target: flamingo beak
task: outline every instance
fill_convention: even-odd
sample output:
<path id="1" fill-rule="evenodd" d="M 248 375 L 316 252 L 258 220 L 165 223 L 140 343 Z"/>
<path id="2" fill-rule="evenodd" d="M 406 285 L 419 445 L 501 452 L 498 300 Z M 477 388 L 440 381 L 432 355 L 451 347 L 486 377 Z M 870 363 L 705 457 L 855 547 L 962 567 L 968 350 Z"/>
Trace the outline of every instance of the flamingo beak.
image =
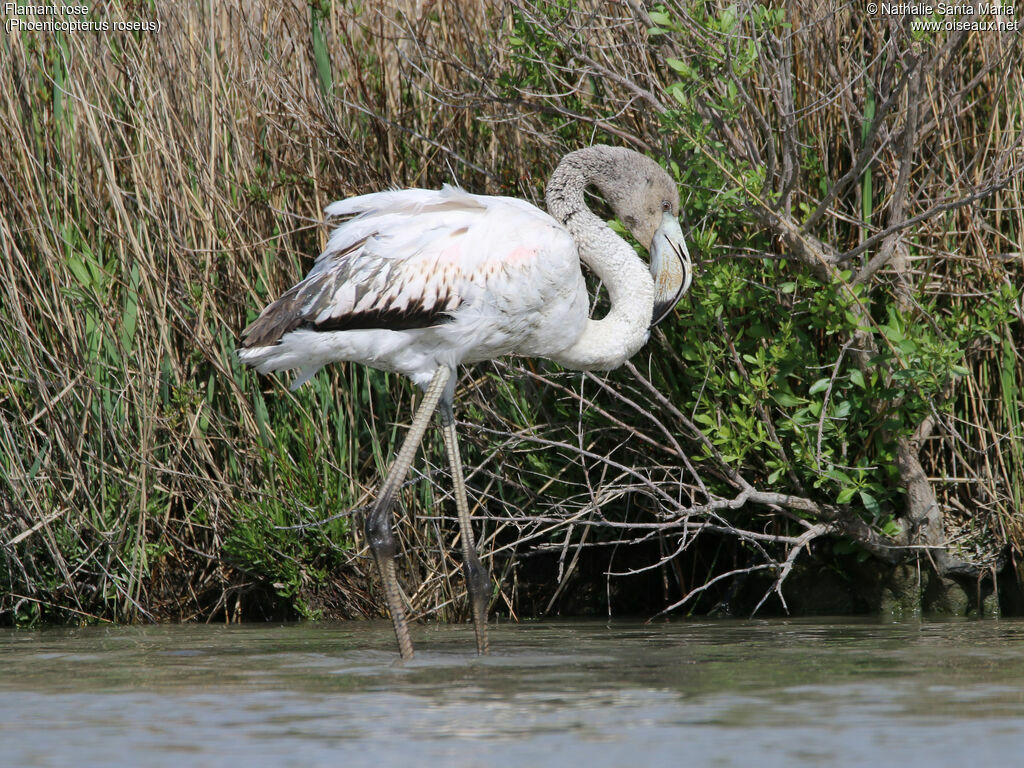
<path id="1" fill-rule="evenodd" d="M 651 327 L 655 326 L 669 314 L 689 287 L 692 279 L 692 262 L 678 221 L 669 211 L 663 214 L 662 221 L 653 238 L 650 250 L 650 270 L 655 282 L 655 300 L 652 316 Z"/>

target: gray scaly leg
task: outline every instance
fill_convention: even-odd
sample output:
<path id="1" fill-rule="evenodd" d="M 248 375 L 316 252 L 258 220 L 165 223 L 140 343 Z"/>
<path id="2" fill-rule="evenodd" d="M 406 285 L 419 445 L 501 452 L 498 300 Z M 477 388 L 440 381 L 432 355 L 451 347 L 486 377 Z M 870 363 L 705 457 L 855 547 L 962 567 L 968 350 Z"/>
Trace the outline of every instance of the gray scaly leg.
<path id="1" fill-rule="evenodd" d="M 457 439 L 451 397 L 447 396 L 441 400 L 441 416 L 444 440 L 451 468 L 461 539 L 464 573 L 471 602 L 478 654 L 488 655 L 489 649 L 487 634 L 487 610 L 490 587 L 490 575 L 481 562 L 476 548 L 470 521 L 470 514 Z"/>
<path id="2" fill-rule="evenodd" d="M 365 523 L 365 532 L 372 552 L 378 567 L 402 658 L 407 660 L 413 658 L 413 648 L 395 568 L 395 545 L 392 527 L 393 523 L 392 506 L 395 494 L 405 479 L 428 424 L 441 398 L 451 374 L 449 367 L 442 366 L 437 369 L 426 392 L 400 450 L 389 471 Z"/>

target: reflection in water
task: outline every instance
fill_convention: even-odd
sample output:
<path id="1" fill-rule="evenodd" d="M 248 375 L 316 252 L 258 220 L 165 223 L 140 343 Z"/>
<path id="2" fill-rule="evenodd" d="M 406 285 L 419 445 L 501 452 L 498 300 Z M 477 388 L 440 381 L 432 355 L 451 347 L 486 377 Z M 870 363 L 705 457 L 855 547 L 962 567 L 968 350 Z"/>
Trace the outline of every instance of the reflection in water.
<path id="1" fill-rule="evenodd" d="M 94 628 L 0 633 L 0 763 L 19 766 L 191 766 L 386 765 L 507 766 L 570 764 L 648 766 L 1012 765 L 1024 751 L 1024 621 L 888 623 L 808 621 L 692 621 L 649 625 L 621 622 L 548 622 L 494 627 L 493 657 L 476 658 L 470 626 L 419 627 L 415 661 L 398 662 L 389 624 L 379 623 Z"/>

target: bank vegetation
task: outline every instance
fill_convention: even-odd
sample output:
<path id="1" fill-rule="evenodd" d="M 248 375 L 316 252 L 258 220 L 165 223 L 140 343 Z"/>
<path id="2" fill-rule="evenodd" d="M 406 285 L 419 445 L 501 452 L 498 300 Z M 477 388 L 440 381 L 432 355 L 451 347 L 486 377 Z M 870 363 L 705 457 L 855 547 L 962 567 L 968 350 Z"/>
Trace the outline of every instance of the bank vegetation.
<path id="1" fill-rule="evenodd" d="M 1018 611 L 1024 542 L 1024 209 L 1024 69 L 1019 32 L 913 31 L 910 17 L 869 15 L 857 4 L 797 0 L 778 10 L 755 2 L 477 2 L 393 0 L 366 3 L 95 3 L 90 13 L 114 21 L 160 21 L 157 33 L 11 33 L 0 40 L 0 616 L 7 623 L 370 616 L 381 609 L 360 527 L 363 512 L 418 397 L 407 381 L 356 365 L 335 365 L 298 391 L 240 368 L 234 355 L 239 332 L 261 308 L 304 274 L 325 241 L 320 212 L 334 199 L 385 188 L 459 183 L 474 192 L 513 195 L 541 204 L 546 178 L 562 154 L 597 141 L 634 147 L 662 161 L 680 183 L 687 238 L 699 266 L 692 290 L 629 366 L 608 375 L 570 373 L 543 361 L 507 359 L 462 370 L 457 393 L 471 501 L 495 580 L 493 611 L 514 617 L 560 612 L 670 613 L 893 610 Z M 415 613 L 452 620 L 466 614 L 441 438 L 434 435 L 402 495 L 400 568 Z"/>

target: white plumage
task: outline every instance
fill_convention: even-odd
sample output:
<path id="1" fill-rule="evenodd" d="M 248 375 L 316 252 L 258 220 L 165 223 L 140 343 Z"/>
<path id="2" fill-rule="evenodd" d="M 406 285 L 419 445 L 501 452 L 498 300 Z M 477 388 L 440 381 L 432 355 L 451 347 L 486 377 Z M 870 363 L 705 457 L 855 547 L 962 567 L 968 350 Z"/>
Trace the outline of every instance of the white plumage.
<path id="1" fill-rule="evenodd" d="M 691 264 L 678 222 L 678 189 L 658 163 L 629 150 L 597 146 L 566 155 L 547 187 L 548 214 L 519 199 L 473 195 L 449 185 L 438 191 L 415 189 L 375 193 L 337 202 L 326 208 L 327 216 L 342 219 L 307 277 L 267 307 L 244 332 L 240 360 L 262 372 L 298 368 L 295 389 L 331 361 L 355 361 L 408 376 L 427 392 L 365 523 L 366 536 L 378 566 L 402 657 L 412 658 L 413 649 L 395 569 L 391 506 L 434 410 L 440 406 L 444 438 L 452 472 L 465 571 L 472 605 L 478 652 L 487 653 L 486 613 L 491 580 L 476 551 L 456 438 L 452 403 L 458 365 L 510 354 L 549 357 L 563 366 L 580 370 L 616 368 L 645 344 L 651 326 L 665 317 L 690 284 Z M 649 271 L 630 246 L 586 208 L 583 189 L 594 185 L 626 226 L 651 254 Z M 611 307 L 605 318 L 591 319 L 581 264 L 586 264 L 607 287 Z"/>
<path id="2" fill-rule="evenodd" d="M 566 228 L 534 206 L 514 198 L 478 196 L 447 185 L 441 191 L 414 189 L 369 194 L 334 203 L 325 210 L 329 217 L 352 217 L 336 228 L 308 276 L 277 302 L 278 308 L 303 320 L 271 346 L 252 346 L 240 351 L 240 359 L 261 372 L 297 368 L 301 371 L 292 388 L 306 382 L 323 364 L 352 359 L 408 376 L 425 388 L 439 365 L 455 366 L 510 354 L 537 355 L 561 351 L 577 340 L 587 320 L 588 300 L 576 245 Z M 345 326 L 379 322 L 380 327 L 354 328 Z M 342 330 L 321 330 L 334 324 Z M 265 313 L 272 318 L 275 304 Z"/>

